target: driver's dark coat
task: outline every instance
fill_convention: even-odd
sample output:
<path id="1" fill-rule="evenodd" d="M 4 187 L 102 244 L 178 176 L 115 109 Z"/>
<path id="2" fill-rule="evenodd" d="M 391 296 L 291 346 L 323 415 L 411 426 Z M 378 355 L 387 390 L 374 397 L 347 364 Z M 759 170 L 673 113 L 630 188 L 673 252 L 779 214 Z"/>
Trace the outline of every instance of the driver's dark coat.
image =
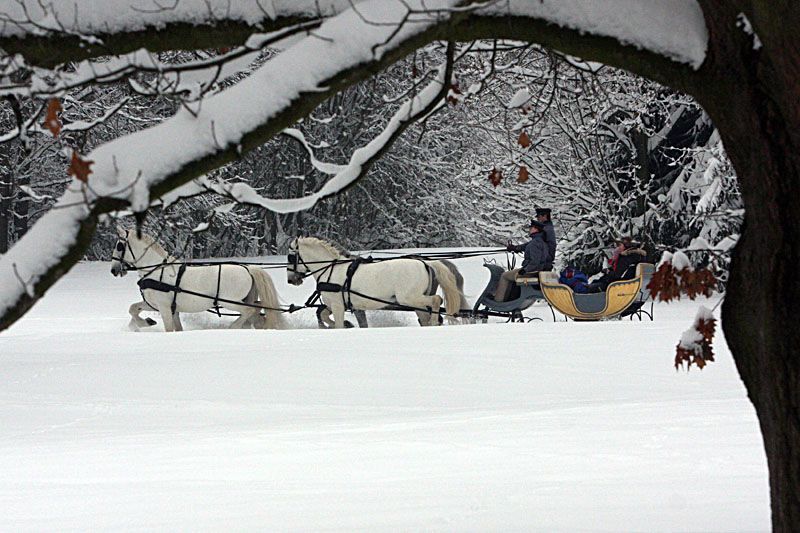
<path id="1" fill-rule="evenodd" d="M 514 252 L 524 252 L 524 258 L 520 274 L 538 272 L 544 270 L 549 260 L 549 253 L 547 244 L 544 240 L 544 234 L 540 232 L 533 235 L 530 241 L 525 244 L 512 246 Z"/>
<path id="2" fill-rule="evenodd" d="M 556 235 L 552 221 L 544 221 L 544 234 L 549 256 L 545 270 L 552 270 L 556 252 L 557 242 Z"/>

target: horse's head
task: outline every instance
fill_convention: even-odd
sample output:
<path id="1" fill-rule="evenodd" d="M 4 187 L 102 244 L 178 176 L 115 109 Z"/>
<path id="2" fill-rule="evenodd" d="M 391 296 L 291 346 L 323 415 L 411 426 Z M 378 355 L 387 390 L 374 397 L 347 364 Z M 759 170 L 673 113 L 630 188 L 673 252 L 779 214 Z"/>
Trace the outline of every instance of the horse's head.
<path id="1" fill-rule="evenodd" d="M 162 247 L 150 236 L 135 230 L 127 230 L 117 228 L 118 239 L 112 254 L 112 260 L 111 273 L 115 276 L 125 276 L 128 270 L 136 270 L 146 265 L 155 265 L 167 261 L 169 257 Z"/>
<path id="2" fill-rule="evenodd" d="M 134 264 L 136 259 L 135 258 L 129 240 L 129 232 L 121 228 L 117 228 L 118 238 L 112 253 L 111 270 L 112 275 L 117 276 L 125 276 L 131 267 L 135 268 Z"/>
<path id="3" fill-rule="evenodd" d="M 299 243 L 299 239 L 295 238 L 289 245 L 289 251 L 287 255 L 287 282 L 293 285 L 301 285 L 303 281 L 309 274 L 310 270 L 300 254 Z"/>

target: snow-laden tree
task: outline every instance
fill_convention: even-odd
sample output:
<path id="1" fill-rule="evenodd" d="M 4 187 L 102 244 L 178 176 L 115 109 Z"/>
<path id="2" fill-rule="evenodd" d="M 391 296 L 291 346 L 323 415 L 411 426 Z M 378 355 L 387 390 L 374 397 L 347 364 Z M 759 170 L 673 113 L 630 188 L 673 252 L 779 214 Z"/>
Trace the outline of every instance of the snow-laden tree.
<path id="1" fill-rule="evenodd" d="M 694 253 L 700 253 L 699 242 L 706 242 L 709 252 L 724 260 L 724 251 L 714 247 L 722 241 L 730 242 L 741 223 L 738 192 L 722 146 L 706 113 L 690 98 L 619 70 L 544 51 L 535 47 L 493 43 L 491 60 L 485 69 L 504 72 L 482 80 L 482 98 L 469 125 L 489 147 L 484 156 L 505 176 L 498 184 L 498 193 L 519 196 L 517 190 L 528 189 L 539 204 L 554 207 L 561 238 L 559 261 L 595 273 L 603 264 L 609 244 L 620 235 L 630 234 L 644 242 L 654 256 L 667 249 L 685 249 L 693 244 Z M 495 209 L 494 227 L 502 227 L 501 219 L 515 207 L 510 200 Z M 484 105 L 488 93 L 498 105 Z"/>
<path id="2" fill-rule="evenodd" d="M 624 68 L 695 97 L 715 123 L 737 175 L 746 210 L 743 230 L 734 251 L 721 324 L 760 421 L 769 465 L 774 529 L 787 532 L 800 522 L 800 339 L 795 329 L 786 327 L 800 298 L 795 272 L 798 259 L 797 197 L 800 184 L 800 51 L 796 29 L 800 20 L 800 4 L 783 0 L 609 0 L 604 2 L 562 1 L 376 0 L 295 0 L 255 1 L 179 0 L 166 7 L 154 2 L 151 9 L 127 0 L 100 3 L 88 0 L 45 3 L 31 0 L 1 2 L 0 48 L 7 52 L 2 65 L 7 84 L 3 91 L 43 96 L 68 86 L 42 84 L 54 76 L 68 83 L 98 81 L 139 70 L 157 73 L 168 84 L 179 85 L 191 77 L 187 90 L 191 97 L 170 120 L 73 156 L 75 177 L 60 200 L 0 260 L 0 325 L 5 328 L 25 313 L 64 272 L 84 254 L 100 216 L 119 209 L 146 210 L 155 199 L 265 143 L 340 91 L 367 78 L 432 41 L 451 41 L 447 58 L 453 57 L 456 42 L 498 38 L 540 43 L 569 55 Z M 317 191 L 295 200 L 266 199 L 244 184 L 219 187 L 233 197 L 287 212 L 307 207 L 354 182 L 412 123 L 431 113 L 447 96 L 453 65 L 449 59 L 395 113 L 378 136 L 350 155 L 349 162 Z M 217 78 L 220 71 L 271 44 L 283 50 L 226 90 L 210 95 L 201 76 Z M 166 67 L 139 50 L 230 48 L 217 59 L 201 58 L 181 68 Z M 72 61 L 89 61 L 70 75 L 57 66 Z M 118 56 L 105 69 L 91 60 L 100 56 Z M 15 83 L 15 75 L 20 69 L 30 74 Z"/>

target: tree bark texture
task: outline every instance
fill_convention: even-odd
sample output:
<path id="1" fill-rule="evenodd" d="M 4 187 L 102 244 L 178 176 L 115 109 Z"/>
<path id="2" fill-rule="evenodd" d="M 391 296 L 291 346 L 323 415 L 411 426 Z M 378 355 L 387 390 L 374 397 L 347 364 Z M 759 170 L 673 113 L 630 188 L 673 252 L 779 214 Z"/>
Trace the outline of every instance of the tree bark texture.
<path id="1" fill-rule="evenodd" d="M 776 19 L 773 11 L 765 21 L 757 6 L 748 15 L 759 32 L 762 47 L 754 46 L 753 38 L 738 24 L 736 7 L 715 0 L 702 3 L 710 35 L 709 57 L 703 69 L 706 81 L 695 94 L 719 129 L 728 154 L 736 169 L 746 209 L 745 221 L 741 237 L 733 255 L 727 294 L 722 310 L 722 327 L 743 381 L 758 416 L 769 466 L 773 530 L 794 532 L 800 525 L 800 330 L 792 324 L 800 308 L 800 283 L 797 278 L 797 268 L 800 263 L 800 133 L 800 47 L 797 39 L 787 35 L 787 30 L 796 32 L 799 23 L 798 8 L 783 2 L 773 2 L 770 8 L 784 13 Z"/>

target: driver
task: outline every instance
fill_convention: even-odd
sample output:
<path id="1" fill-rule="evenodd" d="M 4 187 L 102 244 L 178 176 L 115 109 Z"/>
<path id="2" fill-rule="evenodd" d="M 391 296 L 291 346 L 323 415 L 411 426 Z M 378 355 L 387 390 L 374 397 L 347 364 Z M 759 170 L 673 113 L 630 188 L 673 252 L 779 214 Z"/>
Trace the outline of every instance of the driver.
<path id="1" fill-rule="evenodd" d="M 505 301 L 512 285 L 518 277 L 523 276 L 529 277 L 534 276 L 540 271 L 545 270 L 549 259 L 549 251 L 544 236 L 545 225 L 535 219 L 530 222 L 529 234 L 531 238 L 527 244 L 515 245 L 509 242 L 506 249 L 511 252 L 524 252 L 524 259 L 521 268 L 508 271 L 501 276 L 496 289 L 494 300 L 498 302 Z"/>

